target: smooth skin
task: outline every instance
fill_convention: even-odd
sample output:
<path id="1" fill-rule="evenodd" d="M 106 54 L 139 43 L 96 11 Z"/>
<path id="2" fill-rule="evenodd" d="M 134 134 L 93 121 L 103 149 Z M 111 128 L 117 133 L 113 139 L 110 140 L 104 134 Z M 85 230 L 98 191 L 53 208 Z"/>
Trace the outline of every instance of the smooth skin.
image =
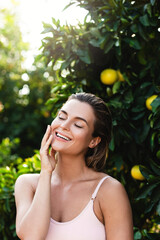
<path id="1" fill-rule="evenodd" d="M 84 156 L 88 147 L 93 148 L 102 140 L 99 137 L 93 138 L 92 135 L 94 128 L 95 115 L 92 108 L 89 104 L 72 99 L 64 105 L 51 125 L 47 127 L 46 132 L 42 140 L 40 151 L 41 165 L 41 170 L 40 174 L 25 174 L 20 176 L 17 180 L 15 186 L 15 195 L 17 211 L 16 222 L 16 230 L 18 237 L 22 240 L 44 240 L 47 234 L 50 222 L 50 218 L 60 222 L 70 221 L 80 214 L 89 201 L 98 183 L 106 174 L 94 171 L 86 166 Z M 133 240 L 133 228 L 131 208 L 129 202 L 126 192 L 121 184 L 115 179 L 111 177 L 104 181 L 99 190 L 96 198 L 94 202 L 94 211 L 96 216 L 105 226 L 107 240 Z M 52 149 L 49 151 L 50 145 Z"/>

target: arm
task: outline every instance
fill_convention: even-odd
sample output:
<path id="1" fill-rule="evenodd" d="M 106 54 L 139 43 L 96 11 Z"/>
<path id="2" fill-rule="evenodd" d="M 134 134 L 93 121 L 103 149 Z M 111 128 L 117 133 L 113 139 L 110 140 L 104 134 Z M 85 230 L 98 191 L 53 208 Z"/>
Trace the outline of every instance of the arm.
<path id="1" fill-rule="evenodd" d="M 49 153 L 49 147 L 53 138 L 50 134 L 50 128 L 49 126 L 43 138 L 40 151 L 41 161 L 41 172 L 39 176 L 37 186 L 35 190 L 33 188 L 33 182 L 35 179 L 32 174 L 28 174 L 20 176 L 17 180 L 15 186 L 15 195 L 17 211 L 16 222 L 16 228 L 17 234 L 20 239 L 27 240 L 44 240 L 49 228 L 51 208 L 51 198 L 50 194 L 51 190 L 51 176 L 55 166 L 55 160 L 53 156 L 53 149 L 50 156 Z"/>
<path id="2" fill-rule="evenodd" d="M 107 240 L 133 240 L 133 229 L 132 214 L 130 204 L 128 198 L 128 197 L 124 188 L 117 180 L 113 179 L 108 179 L 108 182 L 106 181 L 103 186 L 103 194 L 101 194 L 101 199 L 100 204 L 104 218 Z"/>
<path id="3" fill-rule="evenodd" d="M 50 183 L 51 175 L 42 172 L 39 177 L 38 183 L 35 194 L 34 193 L 31 183 L 31 179 L 34 177 L 29 175 L 31 174 L 26 174 L 19 177 L 16 182 L 15 189 L 15 194 L 17 211 L 16 222 L 16 231 L 19 238 L 25 240 L 25 239 L 30 240 L 32 239 L 37 240 L 44 240 L 45 236 L 46 236 L 49 225 L 50 217 Z"/>

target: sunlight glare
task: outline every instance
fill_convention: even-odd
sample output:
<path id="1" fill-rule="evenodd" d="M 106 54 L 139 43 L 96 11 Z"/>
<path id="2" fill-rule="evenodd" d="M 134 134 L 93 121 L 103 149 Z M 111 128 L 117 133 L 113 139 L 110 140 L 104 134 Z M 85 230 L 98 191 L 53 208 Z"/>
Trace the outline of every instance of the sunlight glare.
<path id="1" fill-rule="evenodd" d="M 83 22 L 85 16 L 86 16 L 87 12 L 86 10 L 76 6 L 77 5 L 73 5 L 64 11 L 63 10 L 70 2 L 70 0 L 57 0 L 59 1 L 51 0 L 6 0 L 0 2 L 0 7 L 12 9 L 12 11 L 18 15 L 19 23 L 18 23 L 22 32 L 23 37 L 23 41 L 30 43 L 30 52 L 27 53 L 27 61 L 25 65 L 28 69 L 33 63 L 33 56 L 39 53 L 38 49 L 41 45 L 41 41 L 44 36 L 41 34 L 43 30 L 43 22 L 48 23 L 52 23 L 52 17 L 56 19 L 56 20 L 60 20 L 61 25 L 67 23 L 75 26 L 79 22 Z"/>

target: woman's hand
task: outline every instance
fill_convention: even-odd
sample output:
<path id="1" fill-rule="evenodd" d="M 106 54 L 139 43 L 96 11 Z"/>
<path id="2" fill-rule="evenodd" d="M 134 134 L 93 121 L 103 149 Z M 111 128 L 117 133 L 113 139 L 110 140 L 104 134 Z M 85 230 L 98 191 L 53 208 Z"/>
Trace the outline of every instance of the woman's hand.
<path id="1" fill-rule="evenodd" d="M 53 135 L 51 133 L 51 127 L 52 126 L 48 125 L 46 132 L 42 140 L 41 145 L 40 151 L 41 165 L 41 171 L 46 171 L 50 173 L 52 173 L 52 172 L 55 168 L 56 162 L 55 157 L 55 153 L 54 149 L 51 148 L 50 152 L 49 149 L 49 148 L 53 140 Z"/>

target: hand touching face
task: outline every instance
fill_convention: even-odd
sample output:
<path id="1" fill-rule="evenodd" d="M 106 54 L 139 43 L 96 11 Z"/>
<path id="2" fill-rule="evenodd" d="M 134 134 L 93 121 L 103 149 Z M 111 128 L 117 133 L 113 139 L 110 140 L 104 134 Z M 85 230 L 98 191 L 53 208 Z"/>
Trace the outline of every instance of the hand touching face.
<path id="1" fill-rule="evenodd" d="M 55 151 L 52 147 L 50 151 L 49 150 L 50 146 L 53 140 L 53 134 L 52 136 L 51 126 L 48 125 L 46 132 L 42 140 L 41 145 L 40 151 L 41 165 L 41 171 L 46 171 L 50 173 L 54 170 L 56 162 L 55 159 Z"/>

